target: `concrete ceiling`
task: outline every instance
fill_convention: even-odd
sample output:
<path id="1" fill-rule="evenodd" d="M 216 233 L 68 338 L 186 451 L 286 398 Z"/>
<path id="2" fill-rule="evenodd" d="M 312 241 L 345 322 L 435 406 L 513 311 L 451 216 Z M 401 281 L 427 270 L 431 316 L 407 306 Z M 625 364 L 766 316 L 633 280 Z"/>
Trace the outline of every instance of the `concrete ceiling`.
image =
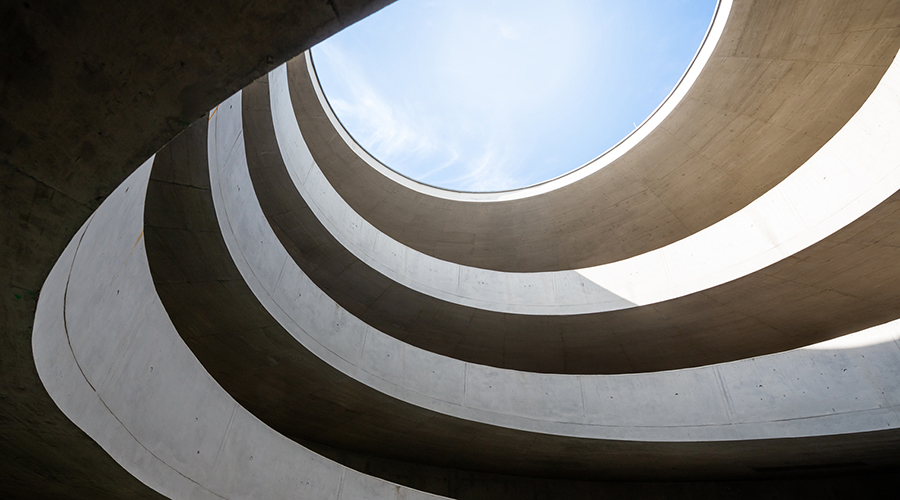
<path id="1" fill-rule="evenodd" d="M 697 482 L 756 478 L 736 488 L 744 496 L 785 486 L 830 494 L 883 485 L 897 463 L 900 434 L 887 416 L 876 425 L 816 407 L 794 427 L 770 416 L 791 405 L 777 400 L 746 406 L 764 416 L 761 431 L 737 418 L 730 394 L 746 393 L 745 379 L 723 388 L 723 374 L 768 369 L 767 362 L 705 366 L 791 349 L 900 318 L 897 307 L 896 195 L 821 242 L 765 268 L 727 283 L 652 305 L 582 316 L 528 316 L 469 308 L 402 287 L 359 261 L 319 222 L 291 186 L 272 130 L 265 74 L 336 31 L 388 4 L 391 0 L 273 1 L 262 3 L 160 2 L 138 6 L 102 1 L 88 5 L 17 2 L 0 7 L 0 187 L 2 198 L 3 347 L 0 351 L 0 476 L 5 496 L 16 498 L 156 498 L 160 496 L 125 470 L 59 410 L 38 378 L 31 343 L 36 304 L 44 281 L 64 247 L 102 201 L 144 160 L 158 150 L 144 208 L 146 248 L 157 294 L 182 339 L 221 388 L 266 425 L 301 444 L 363 472 L 435 493 L 456 496 L 461 481 L 473 481 L 468 498 L 577 491 L 588 496 L 606 487 L 596 480 L 690 480 L 687 493 L 725 494 L 737 483 Z M 465 203 L 422 195 L 379 175 L 344 140 L 315 91 L 302 58 L 288 64 L 294 111 L 311 154 L 333 186 L 357 212 L 381 231 L 420 252 L 458 264 L 514 272 L 557 271 L 621 260 L 681 240 L 731 215 L 786 178 L 832 138 L 870 96 L 900 48 L 900 3 L 885 0 L 784 2 L 736 0 L 712 58 L 678 107 L 637 146 L 581 183 L 513 202 Z M 247 280 L 223 232 L 207 168 L 208 111 L 244 86 L 241 127 L 247 150 L 247 180 L 261 201 L 266 218 L 302 276 L 304 272 L 329 296 L 319 305 L 398 340 L 409 360 L 445 355 L 446 363 L 526 379 L 578 381 L 585 407 L 585 386 L 605 379 L 558 375 L 623 373 L 642 381 L 637 372 L 703 367 L 670 375 L 659 387 L 702 373 L 718 381 L 729 439 L 620 439 L 569 435 L 553 426 L 586 424 L 561 417 L 547 424 L 519 406 L 471 412 L 464 417 L 420 402 L 427 390 L 408 398 L 389 391 L 360 366 L 351 373 L 302 342 Z M 832 417 L 851 419 L 850 433 L 808 430 L 803 421 L 830 422 Z M 798 369 L 842 371 L 825 352 Z M 627 486 L 630 494 L 673 492 L 670 487 Z M 878 380 L 893 399 L 892 367 L 885 367 Z M 556 415 L 555 399 L 540 397 L 535 411 Z M 796 353 L 764 358 L 795 368 Z M 339 324 L 319 332 L 346 343 Z M 679 404 L 652 415 L 678 419 Z M 881 360 L 878 346 L 852 353 Z M 845 474 L 844 479 L 803 479 L 802 475 Z M 785 476 L 795 483 L 765 483 Z"/>
<path id="2" fill-rule="evenodd" d="M 0 265 L 5 289 L 0 308 L 2 338 L 0 390 L 0 480 L 7 498 L 79 498 L 158 497 L 110 458 L 56 408 L 37 377 L 30 345 L 35 306 L 43 281 L 70 238 L 106 196 L 149 156 L 223 99 L 321 39 L 388 4 L 391 0 L 273 1 L 259 3 L 204 1 L 186 3 L 166 0 L 138 5 L 103 0 L 95 2 L 5 2 L 0 8 L 0 197 L 4 215 L 0 223 L 2 246 Z"/>

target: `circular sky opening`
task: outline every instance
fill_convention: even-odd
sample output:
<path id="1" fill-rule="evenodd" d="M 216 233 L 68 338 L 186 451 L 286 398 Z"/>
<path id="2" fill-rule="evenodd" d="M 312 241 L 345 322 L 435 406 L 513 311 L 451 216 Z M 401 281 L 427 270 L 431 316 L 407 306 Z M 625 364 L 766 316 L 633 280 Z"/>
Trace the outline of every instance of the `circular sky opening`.
<path id="1" fill-rule="evenodd" d="M 550 180 L 584 165 L 626 137 L 663 102 L 689 66 L 705 36 L 716 7 L 716 0 L 569 0 L 541 1 L 519 0 L 401 0 L 313 47 L 313 58 L 320 84 L 335 114 L 352 137 L 373 156 L 388 167 L 416 181 L 450 190 L 483 192 L 516 189 Z"/>

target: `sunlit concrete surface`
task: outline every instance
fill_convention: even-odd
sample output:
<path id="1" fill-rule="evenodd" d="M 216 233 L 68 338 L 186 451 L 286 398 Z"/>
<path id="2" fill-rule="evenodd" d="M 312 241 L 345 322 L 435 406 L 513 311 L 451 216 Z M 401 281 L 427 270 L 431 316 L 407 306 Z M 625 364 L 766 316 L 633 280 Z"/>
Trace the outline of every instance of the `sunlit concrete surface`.
<path id="1" fill-rule="evenodd" d="M 312 283 L 288 255 L 265 220 L 250 181 L 240 127 L 228 126 L 241 111 L 241 93 L 224 102 L 209 125 L 212 191 L 225 241 L 244 279 L 270 313 L 301 344 L 346 374 L 391 396 L 454 417 L 521 430 L 585 438 L 642 441 L 706 441 L 795 437 L 891 429 L 898 425 L 900 378 L 900 347 L 895 343 L 900 321 L 855 336 L 875 336 L 880 342 L 863 352 L 796 350 L 787 353 L 694 369 L 621 376 L 568 376 L 504 370 L 463 362 L 409 346 L 382 333 L 349 314 Z M 841 387 L 840 394 L 854 394 L 853 400 L 832 397 L 831 387 Z M 765 395 L 765 404 L 758 408 L 754 393 Z M 852 364 L 856 374 L 848 374 L 846 368 Z"/>
<path id="2" fill-rule="evenodd" d="M 900 144 L 892 140 L 900 126 L 900 64 L 894 63 L 855 116 L 802 166 L 758 199 L 722 221 L 667 246 L 614 263 L 568 271 L 532 273 L 513 273 L 474 268 L 438 259 L 408 247 L 381 232 L 349 207 L 325 178 L 306 146 L 290 108 L 286 66 L 269 73 L 274 127 L 291 180 L 321 222 L 338 241 L 364 263 L 400 284 L 446 301 L 493 311 L 526 314 L 582 314 L 608 311 L 661 302 L 713 287 L 756 271 L 793 254 L 830 235 L 866 213 L 900 189 Z"/>
<path id="3" fill-rule="evenodd" d="M 181 334 L 215 377 L 252 411 L 281 432 L 299 439 L 315 439 L 344 447 L 367 450 L 380 447 L 392 456 L 405 456 L 417 461 L 439 446 L 444 452 L 430 459 L 455 463 L 532 474 L 552 474 L 546 460 L 572 467 L 570 474 L 611 474 L 615 477 L 690 477 L 695 467 L 701 467 L 710 476 L 741 474 L 747 460 L 759 469 L 771 460 L 788 464 L 813 447 L 830 448 L 845 457 L 865 455 L 868 461 L 885 463 L 879 448 L 891 442 L 890 429 L 857 434 L 853 442 L 835 446 L 835 436 L 813 436 L 777 442 L 767 441 L 723 440 L 719 442 L 683 441 L 670 443 L 597 439 L 581 442 L 584 438 L 523 431 L 501 425 L 479 423 L 476 419 L 458 418 L 402 403 L 416 400 L 416 394 L 432 390 L 451 395 L 459 389 L 439 382 L 440 378 L 455 379 L 449 358 L 442 365 L 426 359 L 425 365 L 383 344 L 368 331 L 361 342 L 352 317 L 316 300 L 325 296 L 293 269 L 273 267 L 247 271 L 249 284 L 223 270 L 212 244 L 207 244 L 204 258 L 195 262 L 210 268 L 206 272 L 192 265 L 191 237 L 209 242 L 207 222 L 203 222 L 195 188 L 185 183 L 198 182 L 193 169 L 164 167 L 158 182 L 158 194 L 167 204 L 154 203 L 154 210 L 147 214 L 156 237 L 167 250 L 155 255 L 157 288 L 165 291 L 163 301 L 172 306 Z M 290 263 L 286 257 L 265 249 L 265 225 L 254 222 L 254 195 L 245 171 L 242 178 L 227 175 L 213 178 L 213 193 L 220 207 L 237 206 L 236 213 L 220 213 L 219 223 L 245 225 L 242 233 L 249 236 L 236 252 L 239 267 L 244 260 Z M 311 331 L 322 332 L 316 352 L 325 360 L 342 364 L 338 357 L 353 358 L 362 347 L 371 353 L 357 376 L 368 381 L 363 385 L 344 375 L 332 376 L 308 352 L 290 333 L 252 305 L 258 299 L 239 290 L 247 286 L 262 288 L 259 279 L 286 301 L 271 307 L 272 314 L 301 307 L 306 313 L 283 322 L 290 330 L 299 320 Z M 214 131 L 216 119 L 225 124 L 234 122 L 226 115 L 240 109 L 238 96 L 218 107 L 209 131 L 218 145 L 210 144 L 210 158 L 230 169 L 243 162 L 242 142 L 237 126 Z M 549 376 L 542 387 L 509 383 L 509 389 L 524 390 L 511 401 L 530 401 L 527 394 L 559 404 L 556 420 L 564 420 L 575 398 L 550 390 L 550 397 L 535 389 L 554 389 L 552 379 L 579 380 L 575 377 Z M 782 407 L 810 415 L 835 402 L 825 390 L 799 404 L 797 399 Z M 418 384 L 412 391 L 396 391 L 382 381 L 392 373 Z M 677 392 L 666 401 L 692 397 L 691 383 L 679 383 L 677 374 L 670 379 L 674 386 L 663 385 Z M 165 155 L 174 159 L 196 157 L 196 144 L 185 151 L 181 145 Z M 751 371 L 755 381 L 771 387 L 776 379 L 765 378 L 770 366 Z M 512 419 L 526 411 L 525 422 L 539 420 L 539 411 L 512 406 Z M 536 453 L 535 459 L 508 461 L 502 457 L 519 456 L 524 448 Z M 827 364 L 834 352 L 806 359 L 806 364 Z M 666 374 L 659 375 L 636 385 L 658 385 Z M 214 335 L 202 334 L 210 324 L 223 324 Z M 846 374 L 843 370 L 854 357 L 843 359 L 835 373 Z M 793 394 L 802 400 L 811 387 L 800 387 Z M 604 460 L 591 459 L 598 447 L 604 450 Z M 480 412 L 496 421 L 505 419 L 491 411 Z M 794 428 L 806 419 L 801 417 L 781 429 Z M 535 381 L 542 376 L 524 373 L 519 375 Z M 811 368 L 803 377 L 814 375 L 816 380 L 823 381 Z M 192 138 L 202 145 L 205 132 Z M 652 448 L 652 464 L 643 458 Z M 309 426 L 317 426 L 316 433 L 304 431 Z M 227 236 L 221 245 L 236 243 Z M 478 394 L 478 387 L 462 391 Z M 179 224 L 177 213 L 188 219 Z M 502 377 L 496 377 L 501 387 L 506 385 Z M 374 367 L 375 377 L 364 372 Z M 251 306 L 240 306 L 241 300 L 250 302 Z M 871 352 L 855 353 L 870 358 Z M 480 375 L 485 367 L 474 367 Z M 228 196 L 215 194 L 219 188 Z M 259 208 L 255 208 L 256 218 L 261 216 Z M 348 442 L 345 433 L 355 436 Z M 614 380 L 622 377 L 596 377 Z"/>
<path id="4" fill-rule="evenodd" d="M 146 484 L 169 498 L 223 498 L 278 497 L 363 499 L 376 498 L 438 498 L 360 474 L 309 451 L 267 427 L 233 400 L 208 374 L 179 337 L 156 296 L 144 251 L 143 200 L 150 174 L 152 157 L 120 186 L 93 215 L 69 245 L 48 278 L 49 292 L 41 297 L 36 315 L 34 339 L 35 362 L 45 387 L 66 415 L 100 444 L 118 463 Z"/>
<path id="5" fill-rule="evenodd" d="M 290 111 L 286 77 L 280 68 L 270 75 L 268 85 L 255 85 L 250 95 L 270 92 L 272 115 L 270 119 L 263 102 L 244 105 L 254 115 L 242 119 L 258 152 L 250 156 L 256 190 L 262 189 L 268 217 L 295 260 L 313 273 L 313 279 L 353 313 L 397 338 L 424 348 L 477 363 L 517 369 L 574 373 L 611 373 L 675 368 L 728 360 L 794 348 L 878 323 L 857 323 L 843 298 L 820 293 L 825 289 L 843 293 L 847 286 L 839 281 L 806 288 L 805 298 L 818 293 L 818 307 L 844 317 L 809 329 L 806 338 L 795 327 L 803 311 L 783 302 L 775 309 L 766 298 L 796 294 L 796 271 L 763 269 L 828 237 L 823 244 L 808 249 L 802 257 L 829 254 L 835 242 L 848 243 L 847 234 L 857 234 L 855 226 L 834 234 L 885 201 L 898 188 L 896 141 L 891 140 L 898 123 L 895 64 L 854 117 L 804 165 L 753 203 L 717 224 L 661 249 L 626 260 L 587 269 L 546 273 L 508 273 L 467 267 L 434 258 L 410 248 L 380 232 L 347 205 L 322 176 Z M 637 323 L 624 314 L 589 315 L 547 320 L 554 315 L 606 312 L 666 301 L 656 311 L 674 311 L 686 307 L 697 308 L 698 299 L 710 305 L 687 318 L 657 317 L 635 310 L 645 317 Z M 871 302 L 878 302 L 881 321 L 897 318 L 892 295 L 883 295 L 887 289 L 877 286 L 870 292 L 852 292 L 866 302 L 851 306 L 871 309 Z M 852 252 L 841 257 L 846 268 L 864 268 L 874 261 L 884 266 L 893 250 L 886 241 L 880 255 Z M 545 348 L 528 362 L 514 352 L 529 350 L 529 342 L 540 342 Z M 649 343 L 657 342 L 660 360 L 646 359 Z M 877 226 L 885 233 L 894 232 L 892 219 L 885 218 Z M 896 278 L 893 270 L 881 273 L 881 283 L 887 285 Z M 678 330 L 678 340 L 658 336 L 668 329 Z M 481 317 L 480 321 L 447 322 L 447 318 Z M 639 345 L 640 353 L 622 343 L 622 336 Z M 722 318 L 740 313 L 743 325 Z M 740 293 L 743 289 L 757 291 L 752 299 Z M 316 219 L 302 222 L 311 209 Z M 293 182 L 296 192 L 282 186 Z M 350 257 L 336 257 L 349 249 Z"/>

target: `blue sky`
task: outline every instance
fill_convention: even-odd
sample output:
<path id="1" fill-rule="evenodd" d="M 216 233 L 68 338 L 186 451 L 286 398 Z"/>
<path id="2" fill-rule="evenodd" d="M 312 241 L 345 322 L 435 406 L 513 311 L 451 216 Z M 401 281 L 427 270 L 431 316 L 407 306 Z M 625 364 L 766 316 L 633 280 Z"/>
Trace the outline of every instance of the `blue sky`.
<path id="1" fill-rule="evenodd" d="M 497 191 L 523 187 L 557 177 L 590 161 L 626 136 L 658 106 L 684 73 L 703 39 L 715 7 L 715 0 L 514 0 L 400 0 L 313 48 L 313 57 L 324 92 L 343 125 L 359 144 L 387 166 L 422 183 L 460 191 Z"/>

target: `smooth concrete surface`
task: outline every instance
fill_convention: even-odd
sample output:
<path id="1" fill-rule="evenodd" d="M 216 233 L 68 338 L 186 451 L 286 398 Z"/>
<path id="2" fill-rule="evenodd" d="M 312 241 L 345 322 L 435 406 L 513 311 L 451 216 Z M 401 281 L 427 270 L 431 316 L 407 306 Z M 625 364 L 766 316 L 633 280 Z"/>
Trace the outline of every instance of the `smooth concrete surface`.
<path id="1" fill-rule="evenodd" d="M 279 1 L 256 6 L 157 3 L 143 7 L 97 4 L 67 8 L 21 4 L 1 8 L 3 91 L 0 96 L 0 161 L 4 182 L 4 270 L 13 298 L 3 302 L 4 328 L 1 456 L 4 496 L 28 498 L 158 498 L 159 483 L 172 496 L 398 497 L 417 493 L 345 469 L 362 463 L 381 464 L 378 475 L 389 480 L 407 474 L 395 461 L 443 468 L 439 481 L 475 474 L 515 475 L 517 479 L 486 478 L 480 495 L 514 498 L 621 491 L 632 495 L 728 494 L 731 483 L 710 480 L 810 476 L 792 483 L 822 491 L 821 476 L 847 475 L 849 485 L 865 486 L 897 469 L 900 432 L 895 428 L 897 332 L 891 324 L 807 349 L 686 370 L 610 376 L 524 373 L 438 356 L 392 338 L 347 313 L 310 281 L 277 240 L 257 204 L 251 179 L 217 185 L 185 166 L 206 158 L 178 141 L 153 163 L 172 167 L 145 202 L 128 184 L 123 195 L 94 217 L 42 290 L 37 290 L 69 240 L 115 183 L 201 112 L 323 36 L 382 4 Z M 547 272 L 597 265 L 665 246 L 728 217 L 788 176 L 850 119 L 875 86 L 897 49 L 896 2 L 735 2 L 715 51 L 675 110 L 638 145 L 622 154 L 622 161 L 648 154 L 603 188 L 622 199 L 594 196 L 590 210 L 607 211 L 601 239 L 572 239 L 594 225 L 561 205 L 489 217 L 507 222 L 495 239 L 532 254 L 498 253 L 417 208 L 380 212 L 392 225 L 446 234 L 442 251 L 478 259 L 548 263 Z M 893 226 L 897 202 L 893 196 L 836 234 L 762 271 L 797 288 L 753 288 L 734 280 L 686 301 L 631 308 L 620 325 L 640 324 L 653 314 L 686 319 L 724 301 L 775 315 L 798 346 L 813 340 L 815 331 L 853 330 L 890 321 L 895 298 Z M 347 165 L 322 166 L 324 174 L 356 211 L 397 241 L 440 259 L 380 225 L 353 203 L 406 203 L 403 190 L 387 199 L 374 182 L 355 199 L 330 174 L 360 159 L 348 154 Z M 727 349 L 770 332 L 762 321 L 754 328 L 723 308 L 711 336 L 730 337 Z M 211 202 L 213 186 L 237 200 L 226 222 L 241 230 L 220 232 Z M 671 343 L 630 349 L 632 354 L 657 359 L 691 348 L 670 328 Z M 572 436 L 571 431 L 599 422 L 603 432 L 647 432 L 635 440 Z M 319 107 L 313 130 L 335 131 L 309 81 L 307 101 Z M 650 489 L 607 481 L 699 480 L 687 489 L 658 483 Z M 653 429 L 673 407 L 670 424 L 685 431 L 673 441 L 645 440 L 654 433 L 672 436 L 676 430 Z M 490 229 L 482 214 L 441 214 L 467 227 Z M 218 128 L 234 135 L 234 149 L 270 146 L 242 143 L 240 117 Z M 773 497 L 780 486 L 756 481 L 737 489 Z M 555 220 L 544 234 L 522 231 L 523 220 Z M 281 460 L 250 466 L 243 452 L 252 449 Z M 332 144 L 306 136 L 314 156 L 322 147 L 347 148 L 336 134 Z M 226 247 L 237 234 L 246 252 L 232 260 Z M 540 352 L 549 346 L 518 337 L 523 353 Z M 319 465 L 305 485 L 294 464 Z M 34 339 L 29 333 L 39 291 L 41 307 Z M 300 325 L 317 335 L 314 342 L 297 342 Z M 648 399 L 603 400 L 627 390 Z M 706 421 L 723 432 L 717 441 L 701 428 Z M 206 131 L 192 127 L 185 137 L 202 142 Z M 608 261 L 577 262 L 578 256 L 608 256 Z M 210 158 L 226 158 L 228 146 L 222 143 Z M 341 179 L 365 180 L 371 168 Z M 431 493 L 470 494 L 434 486 Z M 577 394 L 587 395 L 577 419 Z M 616 326 L 609 334 L 634 341 Z M 688 189 L 697 174 L 703 190 Z M 413 476 L 406 486 L 429 483 Z"/>
<path id="2" fill-rule="evenodd" d="M 550 271 L 594 266 L 627 258 L 673 243 L 738 211 L 775 186 L 819 150 L 862 105 L 900 48 L 900 8 L 892 1 L 838 2 L 803 1 L 789 2 L 735 1 L 718 43 L 693 85 L 670 114 L 641 141 L 589 176 L 547 192 L 506 201 L 491 196 L 456 199 L 449 193 L 441 197 L 400 184 L 372 167 L 376 162 L 350 140 L 308 75 L 303 60 L 290 63 L 291 94 L 300 125 L 314 158 L 330 182 L 353 209 L 381 231 L 410 247 L 443 260 L 480 268 L 517 272 Z"/>
<path id="3" fill-rule="evenodd" d="M 896 471 L 879 472 L 866 471 L 864 465 L 849 463 L 823 469 L 808 469 L 797 477 L 798 471 L 790 468 L 757 469 L 758 477 L 753 480 L 714 481 L 643 482 L 639 481 L 619 482 L 581 481 L 522 477 L 455 470 L 365 456 L 315 445 L 316 450 L 358 470 L 419 489 L 460 499 L 473 500 L 505 498 L 518 499 L 566 500 L 576 498 L 667 498 L 792 499 L 796 498 L 841 499 L 863 496 L 883 497 L 889 495 L 896 486 Z M 821 475 L 827 469 L 827 475 Z"/>
<path id="4" fill-rule="evenodd" d="M 742 361 L 685 370 L 614 376 L 574 376 L 520 372 L 467 363 L 410 346 L 371 327 L 344 310 L 316 286 L 292 260 L 265 219 L 247 170 L 246 140 L 241 124 L 243 91 L 222 104 L 210 122 L 209 139 L 211 189 L 224 239 L 243 277 L 270 315 L 305 347 L 348 376 L 403 401 L 456 418 L 519 430 L 572 437 L 657 442 L 747 440 L 844 434 L 892 429 L 898 425 L 900 347 L 897 343 L 900 321 L 855 334 L 861 338 L 876 337 L 875 346 L 846 350 L 799 350 Z"/>
<path id="5" fill-rule="evenodd" d="M 0 209 L 0 271 L 4 290 L 0 305 L 0 480 L 4 498 L 57 499 L 161 498 L 119 466 L 88 436 L 64 416 L 44 389 L 34 366 L 31 336 L 37 298 L 49 273 L 67 244 L 101 201 L 139 165 L 186 126 L 235 91 L 316 42 L 387 4 L 388 0 L 336 0 L 332 2 L 274 0 L 256 4 L 201 0 L 190 2 L 166 0 L 144 3 L 97 0 L 90 2 L 4 2 L 0 7 Z"/>
<path id="6" fill-rule="evenodd" d="M 235 269 L 228 269 L 229 254 L 224 241 L 216 243 L 209 228 L 218 224 L 210 213 L 211 194 L 199 168 L 204 135 L 191 131 L 190 139 L 175 142 L 158 154 L 148 198 L 145 233 L 156 287 L 179 332 L 210 373 L 243 405 L 282 433 L 307 444 L 311 440 L 379 456 L 387 456 L 463 469 L 489 470 L 538 477 L 578 477 L 592 479 L 629 479 L 757 477 L 768 467 L 789 472 L 793 464 L 810 462 L 801 458 L 816 450 L 816 466 L 835 471 L 857 460 L 857 472 L 893 463 L 894 431 L 762 441 L 725 441 L 714 443 L 667 443 L 590 440 L 516 431 L 442 415 L 389 396 L 345 376 L 311 354 L 264 312 Z M 235 105 L 222 105 L 216 111 L 228 113 Z M 245 192 L 244 183 L 229 189 Z"/>
<path id="7" fill-rule="evenodd" d="M 279 67 L 269 75 L 272 118 L 279 145 L 292 181 L 308 206 L 339 243 L 351 251 L 357 259 L 397 283 L 445 301 L 492 311 L 525 314 L 567 315 L 603 312 L 665 301 L 726 283 L 779 261 L 827 237 L 877 206 L 900 188 L 900 146 L 892 140 L 900 130 L 900 63 L 894 63 L 854 117 L 804 164 L 776 186 L 734 214 L 709 227 L 662 248 L 612 263 L 569 271 L 533 273 L 513 273 L 480 269 L 443 261 L 410 248 L 384 234 L 355 212 L 328 183 L 306 146 L 291 108 L 286 66 Z"/>
<path id="8" fill-rule="evenodd" d="M 265 498 L 408 499 L 437 497 L 367 476 L 317 455 L 273 431 L 239 405 L 217 385 L 179 337 L 156 296 L 144 249 L 143 202 L 152 163 L 152 157 L 120 186 L 92 216 L 68 247 L 48 278 L 48 291 L 39 301 L 34 334 L 35 363 L 46 388 L 64 413 L 100 444 L 118 463 L 146 484 L 170 498 Z"/>
<path id="9" fill-rule="evenodd" d="M 896 133 L 900 113 L 897 87 L 900 65 L 894 64 L 860 111 L 813 158 L 767 194 L 724 221 L 659 250 L 598 268 L 548 273 L 508 273 L 469 268 L 429 257 L 388 238 L 352 211 L 321 176 L 290 111 L 284 72 L 279 69 L 270 74 L 271 117 L 266 101 L 269 88 L 260 81 L 245 89 L 243 126 L 247 135 L 251 176 L 268 219 L 291 256 L 318 285 L 353 314 L 398 339 L 441 354 L 499 367 L 558 373 L 610 373 L 669 369 L 720 362 L 795 348 L 897 318 L 894 293 L 889 285 L 899 277 L 888 266 L 896 254 L 891 240 L 871 242 L 859 229 L 893 234 L 893 201 L 884 202 L 900 187 Z M 635 296 L 691 291 L 695 294 L 633 311 L 556 318 L 550 314 L 570 311 L 576 301 L 583 309 L 617 309 L 637 305 L 618 298 L 581 275 L 604 275 L 603 280 Z M 841 273 L 816 271 L 814 284 L 798 279 L 798 263 L 824 257 L 842 260 Z M 880 271 L 863 291 L 855 281 L 848 289 L 846 275 L 869 269 L 877 261 Z M 870 217 L 835 233 L 879 204 L 884 205 Z M 808 304 L 830 312 L 826 323 L 818 310 L 811 319 Z M 766 265 L 796 254 L 796 258 L 765 269 Z M 864 323 L 856 313 L 861 307 L 869 313 Z M 496 314 L 498 309 L 522 314 Z M 843 249 L 835 256 L 835 244 Z"/>

